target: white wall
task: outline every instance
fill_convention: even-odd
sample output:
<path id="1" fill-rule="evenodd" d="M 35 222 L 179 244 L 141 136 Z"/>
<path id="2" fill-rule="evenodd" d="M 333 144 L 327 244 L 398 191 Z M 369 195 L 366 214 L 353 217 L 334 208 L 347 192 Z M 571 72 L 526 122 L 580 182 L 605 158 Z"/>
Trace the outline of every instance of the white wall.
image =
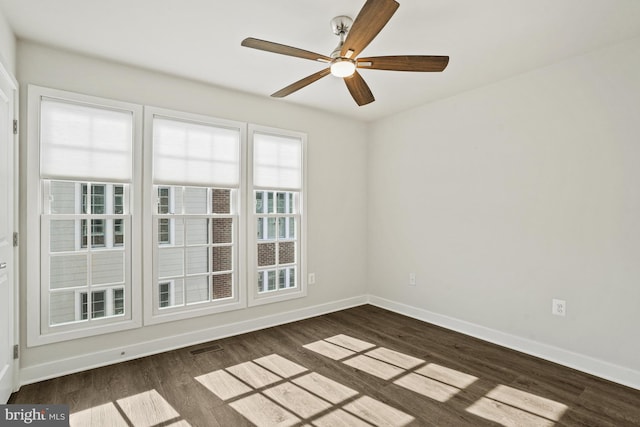
<path id="1" fill-rule="evenodd" d="M 207 336 L 212 327 L 218 328 L 214 333 L 231 333 L 262 317 L 286 320 L 288 311 L 296 311 L 294 316 L 309 313 L 309 308 L 329 309 L 340 306 L 341 301 L 364 301 L 365 279 L 366 228 L 362 216 L 366 209 L 366 154 L 365 125 L 322 112 L 293 106 L 286 103 L 235 92 L 169 76 L 58 50 L 20 40 L 18 44 L 18 79 L 21 83 L 22 115 L 26 117 L 26 87 L 29 83 L 93 95 L 275 127 L 306 132 L 308 136 L 308 271 L 316 273 L 317 284 L 309 286 L 308 297 L 254 308 L 73 341 L 25 349 L 26 340 L 23 326 L 21 362 L 24 383 L 50 374 L 84 367 L 76 364 L 101 363 L 111 354 L 116 361 L 122 347 L 141 353 L 152 347 L 176 345 Z M 26 325 L 26 297 L 22 284 L 22 326 Z M 30 264 L 28 254 L 22 253 L 23 270 L 39 267 Z M 149 348 L 139 343 L 159 341 Z M 21 230 L 23 238 L 30 230 Z M 22 152 L 23 167 L 27 156 Z M 21 132 L 23 138 L 27 135 L 24 127 Z M 24 151 L 26 144 L 23 140 L 20 144 Z"/>
<path id="2" fill-rule="evenodd" d="M 15 75 L 16 39 L 1 9 L 0 11 L 0 61 L 7 71 Z"/>
<path id="3" fill-rule="evenodd" d="M 369 158 L 368 291 L 386 305 L 465 330 L 554 358 L 567 362 L 571 358 L 582 368 L 592 363 L 597 373 L 640 386 L 640 37 L 626 42 L 384 119 L 372 126 Z M 551 316 L 551 298 L 567 300 L 567 317 Z M 417 273 L 417 287 L 408 287 L 409 272 Z"/>

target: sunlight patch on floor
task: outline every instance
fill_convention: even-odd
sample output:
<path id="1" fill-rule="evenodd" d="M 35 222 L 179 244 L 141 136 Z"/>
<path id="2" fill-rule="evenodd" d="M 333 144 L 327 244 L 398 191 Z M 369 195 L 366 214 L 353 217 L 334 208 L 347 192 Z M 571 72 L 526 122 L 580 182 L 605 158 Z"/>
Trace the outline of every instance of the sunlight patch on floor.
<path id="1" fill-rule="evenodd" d="M 281 405 L 286 407 L 303 418 L 310 418 L 332 407 L 332 404 L 318 397 L 298 386 L 288 382 L 275 386 L 264 391 L 265 395 Z"/>
<path id="2" fill-rule="evenodd" d="M 358 392 L 337 382 L 314 372 L 292 380 L 293 383 L 300 386 L 333 404 L 338 404 L 358 395 Z"/>
<path id="3" fill-rule="evenodd" d="M 474 376 L 449 368 L 433 363 L 429 363 L 429 364 L 414 371 L 421 375 L 455 387 L 459 389 L 463 389 L 469 386 L 477 380 L 479 379 Z"/>
<path id="4" fill-rule="evenodd" d="M 280 426 L 285 427 L 295 425 L 301 421 L 293 414 L 274 402 L 260 394 L 254 394 L 230 403 L 230 406 L 258 427 L 263 427 Z"/>
<path id="5" fill-rule="evenodd" d="M 125 398 L 116 401 L 126 416 L 135 427 L 149 427 L 175 419 L 180 418 L 180 414 L 154 389 Z"/>
<path id="6" fill-rule="evenodd" d="M 195 379 L 244 417 L 259 427 L 302 425 L 321 427 L 330 426 L 354 426 L 403 427 L 415 419 L 410 415 L 315 372 L 311 372 L 306 368 L 279 355 L 274 354 L 195 377 Z M 346 339 L 341 339 L 340 342 L 366 349 L 371 347 Z M 385 363 L 374 359 L 366 358 L 375 363 Z"/>
<path id="7" fill-rule="evenodd" d="M 227 371 L 254 388 L 260 388 L 280 381 L 282 378 L 252 362 L 246 362 L 227 368 Z"/>
<path id="8" fill-rule="evenodd" d="M 99 426 L 128 427 L 128 424 L 119 412 L 114 403 L 110 402 L 105 404 L 96 406 L 74 413 L 70 414 L 70 427 Z"/>
<path id="9" fill-rule="evenodd" d="M 489 392 L 482 398 L 469 407 L 466 411 L 508 427 L 518 427 L 523 425 L 532 426 L 553 426 L 569 408 L 564 404 L 504 385 L 499 385 Z"/>
<path id="10" fill-rule="evenodd" d="M 70 427 L 84 427 L 88 426 L 97 427 L 125 427 L 129 426 L 138 427 L 150 427 L 160 425 L 164 427 L 190 427 L 189 423 L 181 419 L 181 415 L 154 389 L 120 399 L 115 402 L 110 402 L 70 414 Z"/>
<path id="11" fill-rule="evenodd" d="M 405 370 L 384 362 L 362 355 L 344 361 L 343 363 L 359 370 L 370 374 L 384 380 L 388 380 L 405 372 Z"/>
<path id="12" fill-rule="evenodd" d="M 352 337 L 343 334 L 339 334 L 329 338 L 326 338 L 325 341 L 329 342 L 336 345 L 349 349 L 355 352 L 361 352 L 371 348 L 376 346 L 375 345 Z"/>
<path id="13" fill-rule="evenodd" d="M 458 388 L 425 377 L 414 373 L 409 373 L 393 382 L 397 385 L 434 400 L 444 403 L 460 391 Z"/>
<path id="14" fill-rule="evenodd" d="M 329 358 L 333 360 L 341 360 L 351 356 L 355 354 L 355 352 L 334 344 L 321 340 L 302 346 L 307 349 L 315 352 Z"/>
<path id="15" fill-rule="evenodd" d="M 222 400 L 226 400 L 234 398 L 250 392 L 252 391 L 252 389 L 230 374 L 223 370 L 219 370 L 196 377 L 195 379 Z"/>
<path id="16" fill-rule="evenodd" d="M 276 354 L 274 354 L 257 359 L 253 361 L 258 364 L 283 378 L 290 378 L 308 370 L 304 367 Z"/>
<path id="17" fill-rule="evenodd" d="M 396 385 L 440 402 L 445 402 L 477 380 L 477 377 L 432 363 L 426 364 L 425 360 L 393 350 L 382 347 L 342 334 L 307 344 L 305 348 L 335 360 L 339 360 L 346 365 L 381 379 L 391 381 Z"/>
<path id="18" fill-rule="evenodd" d="M 412 369 L 425 363 L 424 360 L 407 355 L 403 353 L 392 350 L 383 347 L 379 347 L 366 353 L 366 355 L 399 367 L 405 369 Z"/>

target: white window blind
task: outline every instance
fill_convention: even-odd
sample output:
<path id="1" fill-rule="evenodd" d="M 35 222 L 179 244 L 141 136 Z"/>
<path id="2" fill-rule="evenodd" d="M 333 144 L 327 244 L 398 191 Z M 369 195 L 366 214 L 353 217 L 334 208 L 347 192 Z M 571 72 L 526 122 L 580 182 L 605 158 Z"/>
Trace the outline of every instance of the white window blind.
<path id="1" fill-rule="evenodd" d="M 285 189 L 298 190 L 302 188 L 302 140 L 299 138 L 261 133 L 255 132 L 253 139 L 253 162 L 254 166 L 253 177 L 255 187 L 278 189 Z"/>
<path id="2" fill-rule="evenodd" d="M 235 129 L 155 117 L 153 121 L 153 136 L 154 182 L 165 184 L 197 185 L 238 186 L 240 178 L 240 131 Z"/>
<path id="3" fill-rule="evenodd" d="M 41 103 L 40 166 L 42 178 L 73 178 L 127 181 L 132 180 L 133 118 L 131 111 L 123 111 L 99 108 L 43 97 Z"/>

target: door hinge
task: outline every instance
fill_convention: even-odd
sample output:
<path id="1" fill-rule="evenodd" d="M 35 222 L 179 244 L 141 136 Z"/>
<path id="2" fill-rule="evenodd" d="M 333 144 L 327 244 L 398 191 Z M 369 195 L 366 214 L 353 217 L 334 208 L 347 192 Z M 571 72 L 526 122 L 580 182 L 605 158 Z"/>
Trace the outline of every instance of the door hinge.
<path id="1" fill-rule="evenodd" d="M 19 357 L 19 345 L 17 344 L 13 346 L 13 359 L 18 359 Z"/>
<path id="2" fill-rule="evenodd" d="M 18 134 L 18 121 L 19 120 L 15 119 L 13 121 L 13 134 L 16 135 Z"/>
<path id="3" fill-rule="evenodd" d="M 14 247 L 18 247 L 19 241 L 19 236 L 18 232 L 14 232 L 13 235 L 13 245 Z"/>

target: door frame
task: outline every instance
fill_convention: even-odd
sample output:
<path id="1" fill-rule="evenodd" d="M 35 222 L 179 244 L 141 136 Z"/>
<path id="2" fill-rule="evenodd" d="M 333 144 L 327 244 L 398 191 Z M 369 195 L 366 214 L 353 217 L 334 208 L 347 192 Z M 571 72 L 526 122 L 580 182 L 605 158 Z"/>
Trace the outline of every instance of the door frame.
<path id="1" fill-rule="evenodd" d="M 20 241 L 13 248 L 13 284 L 10 283 L 13 302 L 13 333 L 12 346 L 17 345 L 20 350 L 20 297 L 19 293 L 20 273 L 19 251 L 20 245 Z M 12 226 L 14 234 L 19 231 L 19 203 L 20 205 L 19 190 L 19 151 L 20 147 L 19 140 L 20 131 L 18 127 L 18 132 L 13 134 L 13 222 Z M 13 110 L 9 123 L 19 119 L 19 86 L 18 82 L 11 72 L 7 69 L 0 56 L 0 79 L 4 80 L 13 92 Z M 13 392 L 18 391 L 20 385 L 19 364 L 19 359 L 14 359 L 14 363 L 12 367 L 12 382 Z M 20 121 L 17 122 L 20 128 Z"/>

